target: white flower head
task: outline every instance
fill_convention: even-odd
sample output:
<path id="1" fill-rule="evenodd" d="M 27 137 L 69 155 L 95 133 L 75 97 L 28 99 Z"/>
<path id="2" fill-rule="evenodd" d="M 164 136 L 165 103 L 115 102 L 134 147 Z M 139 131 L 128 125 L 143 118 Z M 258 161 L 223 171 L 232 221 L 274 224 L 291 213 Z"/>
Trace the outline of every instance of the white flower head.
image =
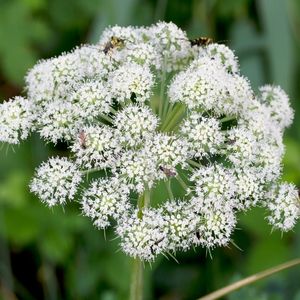
<path id="1" fill-rule="evenodd" d="M 300 217 L 300 201 L 299 197 L 298 190 L 293 184 L 283 183 L 281 185 L 273 187 L 273 188 L 266 196 L 265 204 L 270 214 L 267 218 L 268 222 L 274 227 L 283 231 L 287 231 L 292 229 L 297 221 Z"/>
<path id="2" fill-rule="evenodd" d="M 100 179 L 92 182 L 88 189 L 84 193 L 82 199 L 82 208 L 85 215 L 89 217 L 93 220 L 93 224 L 98 228 L 103 229 L 107 227 L 111 224 L 110 219 L 118 219 L 125 214 L 126 214 L 130 207 L 129 198 L 129 189 L 126 185 L 122 183 L 116 178 L 107 178 L 105 179 Z"/>
<path id="3" fill-rule="evenodd" d="M 80 171 L 76 167 L 74 163 L 65 158 L 54 157 L 43 163 L 37 170 L 35 176 L 31 182 L 30 187 L 31 191 L 36 194 L 39 198 L 49 206 L 53 206 L 57 204 L 65 204 L 66 200 L 73 200 L 75 195 L 77 191 L 78 186 L 82 179 Z"/>
<path id="4" fill-rule="evenodd" d="M 141 42 L 141 44 L 129 46 L 126 53 L 125 54 L 125 59 L 130 63 L 135 63 L 143 66 L 144 65 L 151 65 L 149 66 L 155 65 L 156 55 L 155 48 L 150 44 L 142 44 Z"/>
<path id="5" fill-rule="evenodd" d="M 170 72 L 174 70 L 180 70 L 192 59 L 193 53 L 190 43 L 187 37 L 185 32 L 178 28 L 174 23 L 159 22 L 149 28 L 150 39 L 149 41 L 154 47 L 157 51 L 157 60 L 155 65 L 158 70 L 165 70 L 166 72 Z"/>
<path id="6" fill-rule="evenodd" d="M 132 147 L 141 145 L 144 142 L 151 136 L 153 135 L 158 125 L 158 119 L 151 110 L 148 106 L 140 105 L 127 105 L 123 110 L 118 112 L 115 116 L 114 122 L 117 132 L 120 143 L 126 146 Z"/>
<path id="7" fill-rule="evenodd" d="M 74 53 L 78 56 L 80 67 L 83 70 L 84 78 L 93 80 L 96 78 L 102 80 L 107 79 L 108 75 L 111 71 L 115 69 L 115 65 L 112 61 L 111 57 L 103 52 L 103 48 L 98 45 L 84 45 L 76 49 L 75 49 Z"/>
<path id="8" fill-rule="evenodd" d="M 279 147 L 276 145 L 271 144 L 267 142 L 262 142 L 258 144 L 257 154 L 256 157 L 255 166 L 261 167 L 261 173 L 264 177 L 266 181 L 270 182 L 275 181 L 278 179 L 281 174 L 281 163 L 284 152 L 284 148 L 283 147 Z"/>
<path id="9" fill-rule="evenodd" d="M 115 166 L 117 158 L 121 150 L 117 140 L 115 139 L 115 135 L 114 130 L 110 127 L 105 125 L 101 125 L 93 126 L 91 125 L 83 127 L 78 131 L 76 140 L 75 140 L 73 146 L 72 144 L 71 150 L 75 155 L 77 164 L 81 166 L 86 169 L 92 168 L 96 168 L 103 169 Z"/>
<path id="10" fill-rule="evenodd" d="M 133 44 L 138 44 L 144 41 L 149 39 L 149 37 L 147 37 L 148 33 L 147 29 L 143 27 L 137 27 L 129 26 L 125 27 L 116 25 L 106 28 L 102 33 L 98 43 L 103 46 L 108 43 L 111 39 L 113 37 L 124 40 L 125 43 Z"/>
<path id="11" fill-rule="evenodd" d="M 207 56 L 211 58 L 212 59 L 216 60 L 223 65 L 228 72 L 233 73 L 238 73 L 239 71 L 239 67 L 237 58 L 232 50 L 230 49 L 226 46 L 222 44 L 212 43 L 214 44 L 210 44 L 205 47 L 200 49 L 200 56 Z"/>
<path id="12" fill-rule="evenodd" d="M 185 201 L 169 201 L 162 206 L 163 212 L 163 216 L 165 223 L 165 229 L 167 233 L 168 239 L 168 250 L 174 251 L 179 250 L 186 250 L 190 248 L 191 244 L 191 236 L 195 234 L 197 227 L 197 216 Z"/>
<path id="13" fill-rule="evenodd" d="M 256 205 L 263 199 L 264 195 L 264 187 L 263 189 L 264 178 L 261 173 L 261 169 L 252 167 L 244 167 L 246 168 L 236 169 L 235 172 L 235 185 L 236 187 L 234 205 L 236 209 L 241 210 L 246 210 Z"/>
<path id="14" fill-rule="evenodd" d="M 260 93 L 259 100 L 267 106 L 270 110 L 271 114 L 271 118 L 282 128 L 288 127 L 292 122 L 294 113 L 290 105 L 288 96 L 282 88 L 278 86 L 265 85 L 259 89 Z"/>
<path id="15" fill-rule="evenodd" d="M 143 148 L 139 150 L 129 150 L 121 154 L 117 170 L 117 174 L 127 183 L 130 188 L 137 192 L 141 193 L 147 188 L 151 188 L 160 175 L 157 171 L 157 162 L 156 157 L 151 156 L 151 153 L 147 149 Z"/>
<path id="16" fill-rule="evenodd" d="M 22 140 L 27 138 L 31 129 L 32 129 L 35 118 L 34 109 L 34 104 L 28 100 L 22 97 L 16 97 L 0 104 L 0 142 L 6 142 L 12 144 L 18 144 Z"/>
<path id="17" fill-rule="evenodd" d="M 225 98 L 225 101 L 221 102 L 219 110 L 226 115 L 234 115 L 239 117 L 244 115 L 245 111 L 249 112 L 249 108 L 252 104 L 254 99 L 254 93 L 251 87 L 249 80 L 245 77 L 238 74 L 228 74 L 227 79 L 226 85 L 227 93 L 227 98 Z"/>
<path id="18" fill-rule="evenodd" d="M 29 99 L 42 105 L 44 105 L 50 101 L 61 100 L 67 100 L 71 93 L 84 78 L 84 71 L 81 67 L 79 57 L 76 51 L 72 53 L 65 53 L 57 57 L 40 62 L 34 67 L 30 71 L 26 76 L 26 80 Z"/>
<path id="19" fill-rule="evenodd" d="M 247 128 L 252 132 L 255 137 L 257 141 L 265 140 L 269 136 L 272 131 L 273 133 L 274 126 L 274 122 L 271 122 L 270 112 L 268 108 L 264 105 L 260 103 L 257 99 L 254 99 L 250 102 L 249 102 L 241 117 L 238 121 L 238 125 L 242 127 Z M 279 133 L 282 135 L 282 132 Z"/>
<path id="20" fill-rule="evenodd" d="M 255 161 L 257 152 L 257 144 L 255 138 L 252 133 L 248 128 L 244 127 L 237 127 L 227 131 L 226 136 L 226 146 L 224 152 L 232 163 L 237 166 L 243 166 L 251 164 Z"/>
<path id="21" fill-rule="evenodd" d="M 159 134 L 154 135 L 152 140 L 148 140 L 146 147 L 150 150 L 151 156 L 155 157 L 159 166 L 165 168 L 172 169 L 170 170 L 175 170 L 176 166 L 180 165 L 185 168 L 186 162 L 189 156 L 188 149 L 188 143 L 184 138 L 180 138 L 176 135 L 171 135 L 163 134 Z"/>
<path id="22" fill-rule="evenodd" d="M 224 135 L 221 129 L 220 123 L 216 118 L 205 117 L 198 113 L 193 113 L 185 120 L 181 126 L 180 131 L 181 135 L 187 139 L 188 143 L 189 149 L 191 156 L 200 157 L 210 154 L 214 154 L 217 153 L 224 141 Z"/>
<path id="23" fill-rule="evenodd" d="M 77 52 L 63 54 L 55 58 L 51 59 L 51 64 L 53 65 L 52 70 L 52 74 L 55 86 L 53 90 L 52 100 L 57 100 L 64 101 L 68 100 L 70 96 L 72 91 L 83 81 L 84 77 L 84 71 L 81 67 L 80 61 Z"/>
<path id="24" fill-rule="evenodd" d="M 68 102 L 62 102 L 58 100 L 53 102 L 50 102 L 46 105 L 44 110 L 38 120 L 38 126 L 40 134 L 43 138 L 56 144 L 59 140 L 71 141 L 79 130 L 82 125 L 83 121 L 81 117 L 81 112 L 80 108 L 76 105 Z"/>
<path id="25" fill-rule="evenodd" d="M 194 236 L 193 243 L 196 245 L 201 245 L 208 248 L 213 248 L 217 246 L 226 246 L 230 241 L 231 235 L 234 228 L 236 224 L 236 219 L 232 209 L 228 209 L 226 210 L 215 210 L 217 211 L 212 210 L 200 216 L 200 220 L 199 225 L 197 230 L 198 234 Z"/>
<path id="26" fill-rule="evenodd" d="M 132 98 L 138 102 L 144 102 L 148 100 L 151 94 L 151 90 L 154 84 L 154 78 L 153 74 L 148 66 L 142 66 L 138 64 L 134 63 L 125 63 L 117 69 L 111 73 L 108 79 L 108 87 L 110 90 L 112 97 L 118 102 L 123 102 Z"/>
<path id="27" fill-rule="evenodd" d="M 165 222 L 161 212 L 157 210 L 148 208 L 140 212 L 138 210 L 134 211 L 132 215 L 124 219 L 117 227 L 117 234 L 122 238 L 120 243 L 122 248 L 125 253 L 135 258 L 138 257 L 144 260 L 151 261 L 159 254 L 163 252 L 167 249 L 168 241 L 167 233 L 164 228 Z"/>
<path id="28" fill-rule="evenodd" d="M 201 57 L 196 61 L 194 61 L 188 69 L 177 74 L 171 83 L 168 93 L 172 103 L 181 102 L 186 105 L 190 110 L 194 109 L 211 110 L 217 106 L 217 102 L 221 102 L 228 98 L 228 95 L 226 87 L 226 83 L 228 75 L 223 67 L 219 65 L 219 63 L 206 57 Z"/>
<path id="29" fill-rule="evenodd" d="M 233 196 L 235 192 L 236 188 L 232 169 L 226 168 L 219 164 L 215 164 L 213 165 L 200 168 L 193 173 L 191 177 L 191 181 L 195 183 L 195 187 L 194 187 L 196 194 L 200 196 L 204 195 L 205 198 L 210 198 L 214 201 L 214 205 L 217 209 L 221 209 L 221 205 L 220 198 L 222 202 L 223 199 L 230 200 Z"/>
<path id="30" fill-rule="evenodd" d="M 47 60 L 43 60 L 38 62 L 27 74 L 25 78 L 27 94 L 28 94 L 28 99 L 33 102 L 38 103 L 46 103 L 53 100 L 54 91 L 55 87 L 55 81 L 52 73 L 54 68 L 51 58 Z"/>
<path id="31" fill-rule="evenodd" d="M 107 89 L 103 82 L 97 80 L 95 81 L 89 81 L 81 85 L 72 95 L 70 99 L 71 102 L 78 105 L 80 109 L 80 115 L 84 118 L 88 120 L 92 120 L 96 117 L 102 114 L 109 113 L 112 100 L 110 94 Z"/>

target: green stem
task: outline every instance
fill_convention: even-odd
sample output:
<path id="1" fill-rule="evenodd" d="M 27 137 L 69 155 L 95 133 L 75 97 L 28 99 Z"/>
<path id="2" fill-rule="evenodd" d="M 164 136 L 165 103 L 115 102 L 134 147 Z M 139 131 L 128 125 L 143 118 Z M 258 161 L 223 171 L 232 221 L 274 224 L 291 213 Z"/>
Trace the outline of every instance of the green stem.
<path id="1" fill-rule="evenodd" d="M 134 258 L 133 260 L 132 267 L 132 273 L 130 289 L 130 300 L 142 300 L 143 298 L 143 265 L 142 261 L 138 258 Z M 137 206 L 139 210 L 138 215 L 138 216 L 141 220 L 143 216 L 143 209 L 150 206 L 151 196 L 149 188 L 146 188 L 143 194 L 142 193 L 138 199 Z"/>
<path id="2" fill-rule="evenodd" d="M 130 300 L 143 300 L 143 267 L 142 262 L 140 259 L 136 258 L 132 260 L 132 273 L 130 291 Z"/>
<path id="3" fill-rule="evenodd" d="M 84 175 L 87 174 L 87 175 L 91 173 L 97 172 L 103 170 L 99 168 L 95 168 L 93 169 L 83 170 L 80 172 Z"/>
<path id="4" fill-rule="evenodd" d="M 161 124 L 160 128 L 162 131 L 164 127 L 166 127 L 170 120 L 179 108 L 181 106 L 177 105 L 174 108 L 173 106 L 171 110 L 169 106 L 169 110 L 166 116 Z"/>
<path id="5" fill-rule="evenodd" d="M 149 206 L 150 204 L 151 199 L 150 190 L 147 188 L 146 188 L 143 194 L 142 193 L 138 199 L 137 205 L 139 210 L 138 217 L 141 219 L 143 215 L 143 209 Z"/>
<path id="6" fill-rule="evenodd" d="M 187 185 L 179 174 L 177 174 L 176 179 L 185 191 L 186 189 L 187 191 L 188 187 Z"/>
<path id="7" fill-rule="evenodd" d="M 164 62 L 162 75 L 161 82 L 160 91 L 159 108 L 159 116 L 162 117 L 163 113 L 164 107 L 166 104 L 164 100 L 164 95 L 166 79 L 166 67 L 165 69 L 166 61 L 166 57 L 164 57 Z"/>
<path id="8" fill-rule="evenodd" d="M 185 111 L 185 106 L 178 104 L 171 112 L 169 116 L 168 115 L 164 123 L 161 128 L 161 131 L 171 131 L 178 123 Z"/>
<path id="9" fill-rule="evenodd" d="M 281 271 L 297 265 L 300 265 L 300 259 L 295 259 L 277 266 L 258 273 L 241 280 L 234 283 L 218 290 L 212 293 L 198 299 L 199 300 L 215 300 L 243 287 L 255 282 L 269 276 Z"/>
<path id="10" fill-rule="evenodd" d="M 110 117 L 104 114 L 101 114 L 100 117 L 110 123 L 113 123 L 113 119 Z"/>
<path id="11" fill-rule="evenodd" d="M 200 168 L 201 168 L 201 164 L 198 163 L 193 160 L 189 159 L 187 160 L 189 164 L 195 167 Z"/>
<path id="12" fill-rule="evenodd" d="M 165 120 L 168 115 L 169 117 L 170 112 L 173 110 L 174 106 L 174 104 L 169 101 L 168 102 L 168 109 L 167 109 L 165 114 L 163 116 L 163 120 Z"/>
<path id="13" fill-rule="evenodd" d="M 219 120 L 221 122 L 225 122 L 229 121 L 234 120 L 237 118 L 233 116 L 227 116 Z"/>
<path id="14" fill-rule="evenodd" d="M 117 112 L 113 107 L 110 107 L 111 114 L 112 112 L 114 115 L 118 113 Z"/>
<path id="15" fill-rule="evenodd" d="M 164 181 L 166 187 L 170 200 L 174 200 L 174 196 L 171 188 L 171 180 L 167 180 L 169 181 Z"/>

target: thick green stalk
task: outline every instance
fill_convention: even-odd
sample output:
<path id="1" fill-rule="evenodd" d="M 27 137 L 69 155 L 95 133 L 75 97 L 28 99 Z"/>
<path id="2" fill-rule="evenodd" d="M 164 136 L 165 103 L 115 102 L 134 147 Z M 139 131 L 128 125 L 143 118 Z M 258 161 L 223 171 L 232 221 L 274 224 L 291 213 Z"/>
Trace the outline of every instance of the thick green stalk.
<path id="1" fill-rule="evenodd" d="M 295 259 L 277 266 L 266 270 L 248 277 L 218 290 L 212 293 L 202 297 L 197 300 L 214 300 L 224 296 L 232 292 L 250 284 L 281 271 L 294 266 L 299 265 L 300 265 L 300 259 Z"/>
<path id="2" fill-rule="evenodd" d="M 142 262 L 140 259 L 136 258 L 137 259 L 133 259 L 132 264 L 132 273 L 130 291 L 130 300 L 142 300 L 143 298 L 143 267 Z"/>
<path id="3" fill-rule="evenodd" d="M 132 261 L 132 272 L 130 290 L 130 300 L 142 300 L 143 298 L 143 262 L 138 258 L 134 258 Z M 146 188 L 144 193 L 139 197 L 137 205 L 139 210 L 138 217 L 141 219 L 143 216 L 143 209 L 149 206 L 150 204 L 151 199 L 150 190 Z"/>

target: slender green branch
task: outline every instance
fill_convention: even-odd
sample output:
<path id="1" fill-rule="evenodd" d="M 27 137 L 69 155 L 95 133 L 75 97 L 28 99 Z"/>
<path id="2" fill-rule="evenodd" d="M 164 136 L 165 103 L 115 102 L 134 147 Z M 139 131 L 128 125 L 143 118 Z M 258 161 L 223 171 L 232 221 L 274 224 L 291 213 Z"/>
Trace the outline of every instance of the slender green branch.
<path id="1" fill-rule="evenodd" d="M 116 114 L 118 112 L 112 107 L 110 107 L 110 109 L 111 113 Z"/>
<path id="2" fill-rule="evenodd" d="M 241 280 L 234 283 L 218 290 L 212 293 L 198 299 L 199 300 L 211 300 L 218 299 L 232 292 L 250 284 L 269 276 L 281 271 L 297 265 L 300 265 L 300 259 L 295 259 L 277 266 L 258 273 Z"/>
<path id="3" fill-rule="evenodd" d="M 176 179 L 185 191 L 186 189 L 187 191 L 188 187 L 187 185 L 179 174 L 177 174 Z"/>
<path id="4" fill-rule="evenodd" d="M 193 160 L 189 159 L 187 160 L 189 164 L 195 167 L 200 168 L 201 166 L 202 165 Z"/>
<path id="5" fill-rule="evenodd" d="M 100 117 L 110 123 L 113 123 L 113 119 L 107 115 L 103 114 L 101 114 Z"/>
<path id="6" fill-rule="evenodd" d="M 235 116 L 227 116 L 219 120 L 221 122 L 225 122 L 233 120 L 237 119 L 236 118 Z"/>
<path id="7" fill-rule="evenodd" d="M 168 108 L 163 116 L 164 121 L 166 119 L 166 115 L 167 117 L 173 109 L 174 108 L 174 104 L 172 103 L 168 100 Z"/>
<path id="8" fill-rule="evenodd" d="M 150 190 L 149 188 L 146 188 L 144 194 L 144 208 L 149 207 L 151 201 L 151 197 Z"/>
<path id="9" fill-rule="evenodd" d="M 178 103 L 174 106 L 172 104 L 172 109 L 169 109 L 168 112 L 161 125 L 160 128 L 162 130 L 168 125 L 170 121 L 173 117 L 178 111 L 179 110 L 181 109 L 182 105 Z"/>
<path id="10" fill-rule="evenodd" d="M 141 212 L 140 218 L 142 217 L 142 213 L 143 209 L 149 206 L 151 201 L 151 197 L 149 188 L 146 188 L 143 194 L 142 193 L 138 199 L 137 205 L 139 209 L 140 214 Z"/>
<path id="11" fill-rule="evenodd" d="M 161 80 L 160 92 L 159 107 L 159 116 L 162 117 L 164 109 L 164 107 L 166 104 L 166 102 L 164 98 L 165 85 L 166 81 L 166 56 L 164 56 L 163 69 Z"/>
<path id="12" fill-rule="evenodd" d="M 167 114 L 167 112 L 169 109 L 170 104 L 168 99 L 167 98 L 166 96 L 164 102 L 163 110 L 162 114 L 161 119 L 164 120 Z"/>
<path id="13" fill-rule="evenodd" d="M 103 169 L 95 168 L 94 169 L 82 170 L 81 172 L 83 175 L 92 173 L 97 172 Z"/>
<path id="14" fill-rule="evenodd" d="M 167 180 L 169 181 L 164 181 L 166 187 L 170 200 L 174 200 L 174 196 L 171 188 L 171 180 Z"/>
<path id="15" fill-rule="evenodd" d="M 180 104 L 178 104 L 171 112 L 169 117 L 168 115 L 161 129 L 163 131 L 171 131 L 178 123 L 184 114 L 185 112 L 185 106 Z"/>

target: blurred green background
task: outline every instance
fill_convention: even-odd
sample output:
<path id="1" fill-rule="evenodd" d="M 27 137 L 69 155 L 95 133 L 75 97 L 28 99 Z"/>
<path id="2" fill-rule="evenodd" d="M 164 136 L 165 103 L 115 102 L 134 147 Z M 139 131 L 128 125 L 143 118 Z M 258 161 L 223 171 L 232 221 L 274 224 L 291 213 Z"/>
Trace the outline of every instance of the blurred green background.
<path id="1" fill-rule="evenodd" d="M 294 0 L 212 0 L 208 1 L 184 0 L 110 0 L 0 0 L 0 101 L 23 92 L 24 76 L 28 68 L 32 67 L 39 58 L 46 58 L 70 50 L 76 45 L 87 42 L 96 42 L 103 29 L 108 25 L 148 25 L 159 20 L 172 21 L 187 30 L 189 37 L 208 36 L 223 42 L 233 48 L 240 59 L 242 73 L 249 77 L 255 89 L 265 83 L 280 84 L 289 94 L 296 113 L 295 122 L 285 135 L 286 152 L 283 178 L 300 186 L 300 44 L 300 0 Z M 130 261 L 118 249 L 117 241 L 111 241 L 113 234 L 108 230 L 106 242 L 102 232 L 95 230 L 89 220 L 81 216 L 76 204 L 69 204 L 64 208 L 48 209 L 30 194 L 27 186 L 35 168 L 49 156 L 61 151 L 44 145 L 34 134 L 29 140 L 14 148 L 1 147 L 0 159 L 0 299 L 44 299 L 48 300 L 63 299 L 99 299 L 104 300 L 127 299 L 130 275 Z M 271 233 L 271 227 L 266 224 L 264 212 L 257 209 L 248 214 L 239 216 L 239 227 L 243 230 L 237 230 L 234 235 L 235 242 L 242 250 L 233 247 L 214 250 L 212 260 L 202 248 L 178 255 L 179 264 L 160 257 L 151 267 L 146 265 L 146 299 L 178 300 L 183 299 L 193 299 L 246 276 L 300 255 L 300 223 L 291 233 L 282 235 L 278 232 Z M 226 299 L 300 299 L 300 268 L 294 268 L 232 294 Z"/>

